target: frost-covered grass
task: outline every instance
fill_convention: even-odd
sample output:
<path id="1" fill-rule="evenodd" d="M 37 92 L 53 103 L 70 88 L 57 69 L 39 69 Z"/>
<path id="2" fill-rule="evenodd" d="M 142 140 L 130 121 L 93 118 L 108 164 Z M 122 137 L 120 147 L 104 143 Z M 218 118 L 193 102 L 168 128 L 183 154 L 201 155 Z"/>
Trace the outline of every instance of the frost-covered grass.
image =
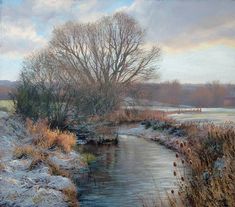
<path id="1" fill-rule="evenodd" d="M 185 122 L 189 121 L 204 122 L 212 122 L 216 124 L 220 124 L 226 122 L 235 122 L 235 109 L 217 108 L 203 108 L 201 113 L 185 113 L 168 115 L 172 118 L 178 120 L 176 121 Z"/>
<path id="2" fill-rule="evenodd" d="M 65 143 L 58 139 L 55 140 L 59 147 L 47 149 L 47 142 L 45 142 L 46 149 L 42 143 L 44 139 L 39 140 L 40 145 L 36 145 L 34 142 L 36 138 L 40 138 L 39 134 L 32 134 L 27 130 L 25 129 L 25 125 L 19 117 L 9 116 L 7 113 L 1 112 L 0 123 L 0 175 L 1 173 L 0 186 L 5 190 L 0 190 L 0 206 L 12 206 L 16 204 L 20 206 L 36 206 L 40 207 L 59 206 L 63 207 L 70 206 L 78 206 L 78 203 L 76 199 L 76 188 L 71 179 L 73 174 L 72 170 L 77 171 L 83 166 L 80 155 L 70 149 L 71 146 L 67 139 Z M 51 131 L 45 127 L 49 131 L 46 131 L 41 128 L 42 135 L 51 135 Z M 39 131 L 39 129 L 34 131 L 39 125 L 31 125 L 31 130 L 35 132 Z M 69 136 L 67 133 L 65 137 Z"/>

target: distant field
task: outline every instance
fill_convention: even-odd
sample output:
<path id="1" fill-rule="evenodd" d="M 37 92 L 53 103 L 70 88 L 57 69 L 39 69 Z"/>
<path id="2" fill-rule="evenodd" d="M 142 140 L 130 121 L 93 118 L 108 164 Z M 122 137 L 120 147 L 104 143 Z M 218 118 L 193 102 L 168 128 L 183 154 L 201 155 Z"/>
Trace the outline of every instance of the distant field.
<path id="1" fill-rule="evenodd" d="M 12 100 L 0 100 L 0 111 L 7 111 L 11 112 L 14 111 L 14 107 L 13 102 Z"/>
<path id="2" fill-rule="evenodd" d="M 235 108 L 202 108 L 202 112 L 200 113 L 189 113 L 191 112 L 183 113 L 179 113 L 181 114 L 176 113 L 169 115 L 168 116 L 181 122 L 207 122 L 212 122 L 216 124 L 221 124 L 227 122 L 234 122 L 235 124 Z M 136 108 L 140 109 L 159 110 L 165 111 L 168 112 L 176 111 L 180 109 L 182 110 L 187 109 L 191 109 L 187 107 L 175 107 L 163 106 L 159 105 L 161 106 L 151 106 L 145 107 L 141 106 Z"/>
<path id="3" fill-rule="evenodd" d="M 202 108 L 202 113 L 191 113 L 173 114 L 169 116 L 181 122 L 193 121 L 200 122 L 212 122 L 216 124 L 221 124 L 225 122 L 231 122 L 231 121 L 235 123 L 235 109 L 219 108 Z"/>

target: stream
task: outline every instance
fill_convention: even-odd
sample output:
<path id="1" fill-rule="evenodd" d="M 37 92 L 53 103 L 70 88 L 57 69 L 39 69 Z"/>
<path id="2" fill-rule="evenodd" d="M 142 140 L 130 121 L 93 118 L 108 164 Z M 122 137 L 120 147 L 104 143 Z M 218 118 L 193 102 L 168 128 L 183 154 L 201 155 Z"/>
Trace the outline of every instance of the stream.
<path id="1" fill-rule="evenodd" d="M 172 151 L 157 143 L 133 136 L 120 135 L 118 145 L 101 146 L 97 147 L 93 145 L 84 145 L 80 151 L 85 152 L 91 152 L 97 156 L 97 161 L 90 165 L 90 172 L 83 175 L 81 179 L 79 179 L 78 188 L 81 195 L 79 199 L 81 207 L 134 207 L 143 206 L 143 198 L 145 203 L 149 203 L 149 206 L 153 206 L 153 202 L 159 202 L 159 198 L 166 201 L 166 192 L 170 192 L 171 189 L 176 189 L 176 180 L 173 174 L 173 162 L 175 159 L 175 153 Z"/>

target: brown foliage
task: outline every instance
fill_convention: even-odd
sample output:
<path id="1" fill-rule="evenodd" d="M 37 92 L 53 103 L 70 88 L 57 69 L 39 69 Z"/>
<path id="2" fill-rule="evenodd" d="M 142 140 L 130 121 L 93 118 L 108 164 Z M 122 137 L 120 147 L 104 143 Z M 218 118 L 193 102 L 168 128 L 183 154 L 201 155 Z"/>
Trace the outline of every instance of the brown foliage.
<path id="1" fill-rule="evenodd" d="M 128 109 L 122 109 L 109 114 L 106 117 L 105 115 L 105 120 L 111 121 L 113 123 L 118 124 L 125 123 L 129 123 L 138 122 L 146 120 L 154 120 L 156 119 L 161 121 L 170 120 L 166 115 L 164 112 L 160 111 L 146 110 Z"/>
<path id="2" fill-rule="evenodd" d="M 230 126 L 217 127 L 209 124 L 206 131 L 205 126 L 201 130 L 205 131 L 200 136 L 194 137 L 196 136 L 190 137 L 188 142 L 182 143 L 184 142 L 179 143 L 181 153 L 185 156 L 186 164 L 183 162 L 187 172 L 186 177 L 180 174 L 178 175 L 180 191 L 179 192 L 179 200 L 169 196 L 171 206 L 185 206 L 196 207 L 205 206 L 209 207 L 222 206 L 230 206 L 232 207 L 235 202 L 235 186 L 233 181 L 235 172 L 235 131 L 234 127 Z M 177 157 L 177 163 L 182 162 L 181 158 Z M 177 164 L 173 164 L 176 170 L 178 168 Z"/>
<path id="3" fill-rule="evenodd" d="M 79 207 L 79 205 L 77 201 L 77 191 L 75 186 L 71 186 L 69 187 L 62 190 L 62 191 L 65 195 L 67 198 L 67 202 L 68 200 L 69 207 Z"/>
<path id="4" fill-rule="evenodd" d="M 35 123 L 31 122 L 33 121 L 28 119 L 26 121 L 26 126 L 28 130 L 35 140 L 33 141 L 34 145 L 39 146 L 43 148 L 50 148 L 56 146 L 63 150 L 65 152 L 69 152 L 75 144 L 76 142 L 76 138 L 74 134 L 67 132 L 62 132 L 58 130 L 52 130 L 49 128 L 46 120 L 40 120 Z"/>

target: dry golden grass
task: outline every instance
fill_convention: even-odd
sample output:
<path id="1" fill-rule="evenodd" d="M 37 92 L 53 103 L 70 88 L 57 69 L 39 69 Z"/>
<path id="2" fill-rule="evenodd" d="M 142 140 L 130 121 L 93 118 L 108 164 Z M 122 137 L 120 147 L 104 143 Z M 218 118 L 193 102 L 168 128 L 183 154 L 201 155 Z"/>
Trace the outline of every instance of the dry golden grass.
<path id="1" fill-rule="evenodd" d="M 46 162 L 50 169 L 51 176 L 52 175 L 57 175 L 65 177 L 70 177 L 70 175 L 68 171 L 62 169 L 57 165 L 51 161 L 47 160 L 47 162 Z"/>
<path id="2" fill-rule="evenodd" d="M 76 143 L 76 136 L 72 133 L 66 132 L 62 132 L 58 130 L 51 130 L 48 126 L 48 124 L 46 120 L 40 120 L 35 123 L 31 122 L 33 121 L 28 119 L 26 121 L 26 126 L 28 130 L 33 137 L 34 139 L 33 141 L 34 145 L 39 146 L 39 147 L 48 149 L 53 147 L 56 146 L 63 150 L 65 152 L 69 152 Z"/>
<path id="3" fill-rule="evenodd" d="M 0 152 L 0 172 L 4 170 L 5 168 L 5 166 L 3 162 L 2 161 L 2 154 Z"/>
<path id="4" fill-rule="evenodd" d="M 128 109 L 122 109 L 124 110 L 119 110 L 107 115 L 106 115 L 104 119 L 114 123 L 117 124 L 127 123 L 131 123 L 138 122 L 146 120 L 155 120 L 164 121 L 169 120 L 171 119 L 167 118 L 166 113 L 162 111 L 150 110 L 146 110 Z"/>
<path id="5" fill-rule="evenodd" d="M 13 152 L 13 156 L 18 159 L 24 158 L 32 158 L 32 161 L 29 167 L 29 171 L 34 169 L 41 164 L 44 164 L 48 166 L 52 175 L 59 175 L 69 177 L 69 173 L 67 171 L 63 170 L 58 166 L 54 163 L 49 160 L 50 151 L 44 151 L 54 146 L 58 147 L 65 152 L 70 152 L 72 148 L 76 142 L 76 138 L 74 134 L 67 132 L 62 132 L 58 130 L 52 130 L 47 126 L 47 121 L 43 120 L 40 120 L 34 124 L 31 120 L 27 119 L 26 122 L 26 126 L 29 132 L 33 137 L 33 141 L 32 145 L 17 146 Z"/>
<path id="6" fill-rule="evenodd" d="M 33 170 L 42 165 L 48 166 L 51 175 L 59 176 L 70 177 L 69 172 L 61 168 L 56 164 L 49 159 L 49 156 L 53 153 L 46 149 L 53 148 L 51 147 L 56 146 L 65 152 L 70 152 L 72 148 L 76 142 L 76 138 L 74 134 L 67 132 L 62 132 L 58 130 L 51 130 L 48 126 L 47 121 L 43 120 L 40 120 L 34 124 L 31 120 L 27 119 L 26 122 L 26 127 L 29 132 L 33 138 L 33 143 L 30 145 L 19 146 L 15 148 L 13 152 L 13 156 L 18 159 L 25 158 L 32 158 L 32 161 L 28 169 Z M 68 206 L 75 207 L 79 206 L 77 200 L 77 192 L 75 186 L 71 186 L 62 190 L 68 201 Z M 1 164 L 0 169 L 1 171 Z"/>
<path id="7" fill-rule="evenodd" d="M 26 145 L 24 146 L 18 146 L 14 148 L 13 155 L 15 158 L 20 159 L 25 157 L 26 158 L 31 157 L 35 157 L 37 154 L 38 153 L 32 145 Z"/>
<path id="8" fill-rule="evenodd" d="M 161 198 L 155 199 L 158 201 L 153 204 L 149 205 L 149 201 L 144 199 L 142 202 L 145 207 L 151 206 L 158 207 L 168 206 L 175 207 L 234 207 L 235 201 L 235 182 L 234 184 L 235 176 L 235 129 L 233 125 L 216 126 L 211 124 L 206 124 L 202 126 L 198 126 L 194 124 L 187 124 L 180 127 L 185 130 L 186 130 L 188 137 L 187 141 L 176 141 L 179 151 L 176 155 L 176 159 L 173 163 L 173 169 L 174 167 L 173 175 L 177 178 L 179 189 L 178 191 L 172 190 L 167 194 L 168 202 L 167 206 L 161 203 Z"/>
<path id="9" fill-rule="evenodd" d="M 2 163 L 0 163 L 0 172 L 4 170 L 5 169 L 5 165 Z"/>
<path id="10" fill-rule="evenodd" d="M 97 127 L 96 126 L 95 131 L 96 133 L 102 135 L 113 135 L 114 133 L 115 127 L 102 125 Z"/>
<path id="11" fill-rule="evenodd" d="M 2 161 L 2 153 L 1 155 L 2 152 L 0 150 L 0 172 L 4 170 L 5 168 L 5 166 Z"/>
<path id="12" fill-rule="evenodd" d="M 56 144 L 60 147 L 66 152 L 70 152 L 72 148 L 76 143 L 76 138 L 74 134 L 72 133 L 66 132 L 62 132 L 64 133 L 58 133 L 57 139 L 56 140 Z"/>
<path id="13" fill-rule="evenodd" d="M 44 165 L 49 167 L 50 174 L 53 175 L 57 176 L 70 177 L 70 175 L 67 171 L 62 169 L 56 164 L 49 160 L 47 156 L 43 156 L 37 155 L 38 156 L 34 156 L 32 161 L 29 167 L 29 170 L 31 170 L 35 169 L 42 164 L 44 164 Z"/>
<path id="14" fill-rule="evenodd" d="M 52 175 L 60 175 L 65 177 L 69 177 L 69 173 L 67 171 L 60 169 L 60 167 L 54 163 L 49 160 L 49 154 L 41 150 L 37 149 L 32 145 L 24 145 L 26 146 L 19 147 L 19 146 L 14 149 L 13 156 L 18 159 L 25 158 L 32 158 L 32 161 L 29 167 L 29 170 L 32 170 L 36 168 L 40 165 L 43 164 L 49 167 L 50 171 Z"/>
<path id="15" fill-rule="evenodd" d="M 79 205 L 77 201 L 77 191 L 75 186 L 71 186 L 69 187 L 68 187 L 62 190 L 63 194 L 66 196 L 69 207 L 79 207 Z"/>
<path id="16" fill-rule="evenodd" d="M 207 125 L 207 131 L 205 125 L 201 130 L 201 136 L 203 131 L 205 136 L 189 137 L 189 142 L 182 142 L 178 143 L 181 152 L 184 156 L 183 160 L 177 155 L 177 161 L 173 163 L 174 169 L 175 167 L 174 175 L 177 176 L 180 188 L 176 200 L 175 192 L 173 192 L 169 199 L 170 206 L 175 206 L 179 207 L 183 206 L 198 207 L 204 206 L 209 207 L 233 207 L 235 202 L 235 185 L 234 181 L 235 177 L 235 129 L 231 126 L 218 127 L 211 125 Z M 179 172 L 178 163 L 183 162 L 188 169 L 189 174 L 183 175 Z"/>
<path id="17" fill-rule="evenodd" d="M 36 147 L 32 145 L 26 145 L 19 147 L 19 146 L 15 148 L 13 152 L 13 156 L 18 159 L 25 158 L 32 158 L 32 161 L 29 167 L 29 170 L 32 170 L 43 164 L 49 167 L 51 175 L 58 175 L 66 177 L 69 177 L 69 173 L 65 170 L 62 169 L 57 165 L 48 159 L 49 158 L 49 154 L 47 152 L 43 152 L 42 150 L 34 148 Z"/>

